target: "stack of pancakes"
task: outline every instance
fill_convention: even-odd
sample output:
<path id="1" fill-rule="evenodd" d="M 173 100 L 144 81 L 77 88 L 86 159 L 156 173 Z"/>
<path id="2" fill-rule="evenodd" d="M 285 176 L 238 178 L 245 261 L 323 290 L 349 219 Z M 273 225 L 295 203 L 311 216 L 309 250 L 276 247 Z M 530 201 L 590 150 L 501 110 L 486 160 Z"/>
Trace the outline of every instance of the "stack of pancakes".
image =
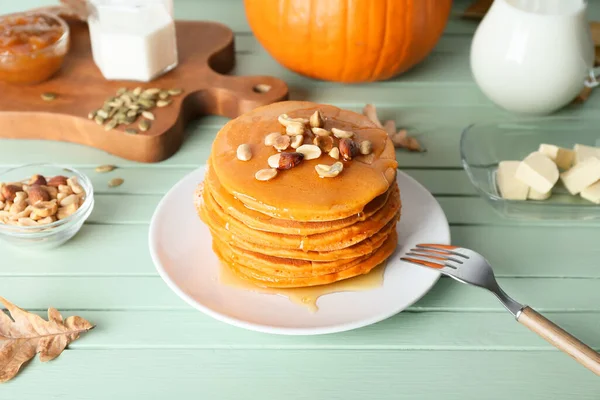
<path id="1" fill-rule="evenodd" d="M 264 287 L 305 287 L 331 283 L 366 273 L 381 263 L 394 252 L 397 244 L 396 225 L 400 217 L 401 201 L 395 178 L 397 165 L 393 145 L 385 132 L 362 115 L 329 106 L 305 102 L 287 101 L 258 108 L 231 121 L 219 132 L 213 144 L 205 180 L 198 188 L 195 201 L 200 217 L 209 226 L 213 240 L 213 247 L 218 257 L 240 277 Z M 324 129 L 336 128 L 353 132 L 356 143 L 367 140 L 372 143 L 372 153 L 364 155 L 357 155 L 349 161 L 344 161 L 343 171 L 336 177 L 321 177 L 314 171 L 317 164 L 330 165 L 337 161 L 324 152 L 318 159 L 304 160 L 293 168 L 279 171 L 273 179 L 266 181 L 257 180 L 254 173 L 268 167 L 267 159 L 278 151 L 273 147 L 265 145 L 265 136 L 272 132 L 286 132 L 278 120 L 279 115 L 286 114 L 291 118 L 308 118 L 318 110 L 324 118 Z M 250 146 L 252 157 L 247 162 L 236 158 L 236 150 L 242 143 Z M 304 143 L 312 143 L 313 138 L 309 126 L 304 136 Z M 283 152 L 296 151 L 290 148 Z"/>

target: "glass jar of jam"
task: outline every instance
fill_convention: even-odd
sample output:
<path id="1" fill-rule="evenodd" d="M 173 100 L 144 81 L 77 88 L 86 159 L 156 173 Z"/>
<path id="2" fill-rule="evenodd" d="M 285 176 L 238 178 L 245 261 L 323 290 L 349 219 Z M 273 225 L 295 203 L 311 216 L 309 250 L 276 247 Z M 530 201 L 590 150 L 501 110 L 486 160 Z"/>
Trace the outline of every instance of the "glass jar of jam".
<path id="1" fill-rule="evenodd" d="M 69 28 L 65 21 L 54 15 L 42 12 L 30 12 L 0 16 L 0 81 L 21 84 L 30 84 L 37 83 L 47 80 L 60 69 L 69 46 Z"/>

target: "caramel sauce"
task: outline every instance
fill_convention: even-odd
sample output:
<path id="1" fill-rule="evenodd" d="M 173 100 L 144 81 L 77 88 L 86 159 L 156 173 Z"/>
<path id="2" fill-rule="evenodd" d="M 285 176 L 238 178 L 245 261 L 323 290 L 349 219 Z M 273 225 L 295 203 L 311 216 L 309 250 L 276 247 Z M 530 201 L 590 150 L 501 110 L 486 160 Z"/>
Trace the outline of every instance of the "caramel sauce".
<path id="1" fill-rule="evenodd" d="M 350 292 L 365 291 L 380 287 L 382 287 L 386 263 L 384 262 L 371 270 L 369 273 L 352 278 L 325 285 L 301 288 L 272 288 L 260 287 L 249 282 L 237 276 L 230 268 L 223 264 L 220 267 L 219 281 L 223 285 L 238 289 L 247 290 L 255 292 L 282 296 L 287 298 L 292 302 L 307 308 L 311 312 L 318 312 L 317 302 L 320 297 L 329 294 L 339 292 Z"/>
<path id="2" fill-rule="evenodd" d="M 396 162 L 394 148 L 385 131 L 376 127 L 364 116 L 328 105 L 318 105 L 307 102 L 289 101 L 258 108 L 229 122 L 218 134 L 213 144 L 210 163 L 218 180 L 225 190 L 249 208 L 280 219 L 300 221 L 329 221 L 342 219 L 362 212 L 366 204 L 378 196 L 386 192 L 395 179 Z M 318 108 L 326 118 L 324 128 L 329 130 L 333 127 L 353 131 L 355 135 L 353 139 L 358 143 L 364 140 L 372 141 L 373 153 L 367 156 L 357 156 L 352 161 L 344 162 L 344 171 L 334 179 L 320 178 L 315 171 L 316 164 L 332 164 L 337 161 L 325 154 L 317 159 L 307 160 L 292 169 L 279 172 L 275 178 L 267 182 L 258 181 L 254 177 L 255 172 L 266 167 L 269 156 L 277 153 L 273 146 L 264 146 L 264 138 L 271 132 L 284 133 L 284 128 L 276 119 L 281 114 L 286 113 L 291 117 L 308 118 Z M 252 159 L 242 162 L 236 158 L 236 148 L 243 143 L 251 146 Z M 312 133 L 307 129 L 305 143 L 312 143 Z"/>

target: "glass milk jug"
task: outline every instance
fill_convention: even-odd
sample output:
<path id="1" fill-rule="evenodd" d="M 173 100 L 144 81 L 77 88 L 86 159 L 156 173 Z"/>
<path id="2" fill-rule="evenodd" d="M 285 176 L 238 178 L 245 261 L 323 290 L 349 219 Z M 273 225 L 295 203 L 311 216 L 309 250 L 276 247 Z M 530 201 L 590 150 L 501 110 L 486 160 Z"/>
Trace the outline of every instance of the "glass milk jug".
<path id="1" fill-rule="evenodd" d="M 476 32 L 471 46 L 471 69 L 476 82 L 484 93 L 496 104 L 509 111 L 527 114 L 549 114 L 570 103 L 585 86 L 596 86 L 593 67 L 594 57 L 594 47 L 586 14 L 587 2 L 583 0 L 495 0 Z"/>
<path id="2" fill-rule="evenodd" d="M 105 78 L 109 80 L 128 80 L 148 82 L 176 67 L 178 62 L 175 28 L 173 16 L 173 0 L 89 0 L 90 10 L 88 20 L 93 56 L 94 61 Z"/>

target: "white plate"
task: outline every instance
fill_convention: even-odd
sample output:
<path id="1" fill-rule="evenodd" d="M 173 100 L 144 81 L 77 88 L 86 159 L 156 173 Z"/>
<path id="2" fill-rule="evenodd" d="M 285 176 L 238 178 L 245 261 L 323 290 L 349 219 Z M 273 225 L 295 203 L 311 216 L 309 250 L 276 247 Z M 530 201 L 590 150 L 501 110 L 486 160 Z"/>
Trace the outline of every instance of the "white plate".
<path id="1" fill-rule="evenodd" d="M 219 284 L 219 262 L 212 250 L 210 231 L 199 218 L 193 204 L 193 193 L 199 183 L 203 181 L 205 167 L 201 167 L 185 177 L 168 192 L 159 204 L 152 218 L 149 234 L 149 245 L 152 258 L 161 277 L 174 292 L 193 307 L 219 320 L 242 328 L 269 333 L 295 335 L 321 334 L 345 331 L 373 324 L 392 316 L 410 306 L 430 290 L 440 276 L 436 271 L 412 265 L 400 260 L 400 256 L 409 250 L 415 244 L 424 242 L 446 244 L 451 243 L 448 222 L 440 206 L 429 192 L 411 177 L 399 171 L 397 180 L 401 190 L 402 208 L 402 217 L 397 229 L 399 234 L 399 247 L 389 259 L 385 272 L 383 286 L 368 291 L 332 293 L 320 297 L 318 303 L 319 311 L 313 313 L 281 296 L 254 292 Z"/>

